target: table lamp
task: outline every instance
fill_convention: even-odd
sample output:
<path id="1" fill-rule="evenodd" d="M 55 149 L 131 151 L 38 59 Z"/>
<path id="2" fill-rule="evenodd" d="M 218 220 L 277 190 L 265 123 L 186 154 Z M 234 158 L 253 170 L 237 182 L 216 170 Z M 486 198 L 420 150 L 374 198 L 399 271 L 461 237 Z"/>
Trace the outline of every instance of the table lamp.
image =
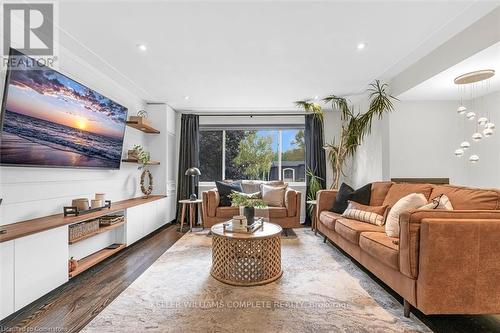
<path id="1" fill-rule="evenodd" d="M 195 192 L 195 177 L 201 175 L 201 173 L 199 169 L 195 167 L 190 167 L 192 168 L 187 169 L 185 173 L 186 176 L 191 176 L 191 190 L 190 199 L 191 201 L 195 201 L 197 199 L 197 195 L 193 192 Z"/>

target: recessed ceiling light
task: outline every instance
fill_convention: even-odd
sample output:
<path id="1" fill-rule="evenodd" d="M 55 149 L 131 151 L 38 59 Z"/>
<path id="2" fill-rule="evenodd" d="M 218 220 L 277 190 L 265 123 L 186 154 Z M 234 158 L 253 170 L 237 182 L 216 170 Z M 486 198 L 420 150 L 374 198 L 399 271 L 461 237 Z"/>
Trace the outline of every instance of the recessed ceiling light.
<path id="1" fill-rule="evenodd" d="M 366 43 L 362 42 L 361 42 L 357 44 L 357 48 L 358 50 L 362 50 L 366 48 Z"/>
<path id="2" fill-rule="evenodd" d="M 147 46 L 144 44 L 138 44 L 137 46 L 139 50 L 144 51 L 148 50 L 147 49 Z"/>
<path id="3" fill-rule="evenodd" d="M 190 98 L 190 96 L 186 96 L 188 95 L 184 96 L 185 101 L 186 100 L 189 100 Z"/>

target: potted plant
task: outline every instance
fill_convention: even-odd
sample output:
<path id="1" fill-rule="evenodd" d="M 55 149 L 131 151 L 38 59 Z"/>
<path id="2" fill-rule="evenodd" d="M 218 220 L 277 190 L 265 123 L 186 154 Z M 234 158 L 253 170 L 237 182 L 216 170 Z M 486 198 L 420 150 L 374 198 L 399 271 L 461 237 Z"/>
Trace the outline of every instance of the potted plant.
<path id="1" fill-rule="evenodd" d="M 257 197 L 250 195 L 233 191 L 229 196 L 232 202 L 232 206 L 236 206 L 239 207 L 243 206 L 243 214 L 247 219 L 247 224 L 253 224 L 254 220 L 255 212 L 255 208 L 262 208 L 266 206 L 263 200 Z"/>
<path id="2" fill-rule="evenodd" d="M 132 151 L 135 153 L 133 154 L 140 164 L 142 164 L 142 167 L 139 168 L 141 168 L 145 166 L 150 160 L 150 153 L 145 151 L 144 149 L 145 148 L 140 145 L 134 145 Z"/>

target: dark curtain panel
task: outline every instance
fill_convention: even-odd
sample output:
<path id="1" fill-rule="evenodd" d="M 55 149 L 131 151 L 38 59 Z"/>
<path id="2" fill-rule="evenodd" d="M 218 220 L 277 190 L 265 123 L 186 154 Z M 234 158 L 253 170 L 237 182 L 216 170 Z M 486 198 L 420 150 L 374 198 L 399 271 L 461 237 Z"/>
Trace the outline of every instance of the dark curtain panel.
<path id="1" fill-rule="evenodd" d="M 326 160 L 324 148 L 323 122 L 313 114 L 307 114 L 305 117 L 305 142 L 306 170 L 312 170 L 314 174 L 322 179 L 321 184 L 323 189 L 326 188 Z M 305 224 L 310 225 L 311 223 L 311 215 L 310 217 L 306 206 L 306 217 Z M 307 199 L 307 194 L 309 191 L 309 177 L 306 176 L 306 201 Z"/>
<path id="2" fill-rule="evenodd" d="M 191 167 L 195 167 L 199 168 L 199 116 L 190 114 L 182 114 L 181 118 L 180 145 L 177 192 L 177 201 L 184 199 L 189 199 L 191 188 L 191 176 L 186 176 L 185 171 Z M 195 193 L 198 194 L 198 185 L 199 177 L 196 177 L 195 182 Z M 180 220 L 180 205 L 177 203 L 177 220 Z"/>

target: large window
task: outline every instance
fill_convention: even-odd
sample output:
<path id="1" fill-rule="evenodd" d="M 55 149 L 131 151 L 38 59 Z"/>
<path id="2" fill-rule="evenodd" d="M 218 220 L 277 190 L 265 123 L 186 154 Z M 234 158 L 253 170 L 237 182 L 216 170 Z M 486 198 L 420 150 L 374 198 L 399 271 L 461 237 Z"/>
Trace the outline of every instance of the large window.
<path id="1" fill-rule="evenodd" d="M 200 159 L 201 181 L 208 182 L 225 179 L 248 179 L 271 180 L 283 180 L 289 182 L 305 182 L 305 165 L 304 132 L 303 128 L 270 129 L 264 128 L 258 129 L 224 129 L 220 130 L 204 129 L 200 130 Z"/>

